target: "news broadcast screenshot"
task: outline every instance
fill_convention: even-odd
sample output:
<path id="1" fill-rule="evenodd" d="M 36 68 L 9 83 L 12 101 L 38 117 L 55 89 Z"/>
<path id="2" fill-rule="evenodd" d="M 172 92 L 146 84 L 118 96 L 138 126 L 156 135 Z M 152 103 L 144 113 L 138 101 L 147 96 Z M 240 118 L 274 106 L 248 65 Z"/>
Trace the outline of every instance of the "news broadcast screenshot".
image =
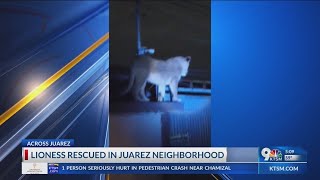
<path id="1" fill-rule="evenodd" d="M 320 110 L 320 1 L 250 1 L 190 0 L 93 0 L 69 1 L 61 0 L 23 1 L 7 0 L 0 3 L 0 180 L 247 180 L 320 179 L 319 170 L 320 136 L 319 132 Z"/>

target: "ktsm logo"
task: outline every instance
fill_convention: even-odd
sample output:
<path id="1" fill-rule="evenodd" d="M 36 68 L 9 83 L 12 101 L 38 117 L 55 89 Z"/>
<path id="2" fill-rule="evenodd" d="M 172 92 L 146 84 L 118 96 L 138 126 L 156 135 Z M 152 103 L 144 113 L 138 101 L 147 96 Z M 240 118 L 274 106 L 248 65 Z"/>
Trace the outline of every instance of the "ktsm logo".
<path id="1" fill-rule="evenodd" d="M 282 155 L 281 151 L 277 149 L 273 149 L 271 150 L 268 148 L 263 148 L 261 152 L 261 154 L 264 158 L 264 161 L 282 161 Z"/>

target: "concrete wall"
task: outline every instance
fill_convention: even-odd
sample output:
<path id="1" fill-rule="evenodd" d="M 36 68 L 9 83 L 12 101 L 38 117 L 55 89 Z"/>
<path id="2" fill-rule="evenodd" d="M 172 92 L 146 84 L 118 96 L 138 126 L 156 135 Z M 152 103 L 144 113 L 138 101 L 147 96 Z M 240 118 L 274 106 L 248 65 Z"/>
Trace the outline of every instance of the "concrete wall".
<path id="1" fill-rule="evenodd" d="M 110 113 L 110 123 L 109 127 L 110 131 L 110 146 L 123 147 L 162 147 L 161 128 L 161 113 L 138 113 L 118 114 Z"/>
<path id="2" fill-rule="evenodd" d="M 129 113 L 127 114 L 110 114 L 110 123 L 109 127 L 110 131 L 110 146 L 113 147 L 162 147 L 161 128 L 161 113 Z M 147 180 L 151 179 L 156 180 L 162 180 L 164 176 L 160 175 L 111 175 L 109 179 L 116 180 Z"/>

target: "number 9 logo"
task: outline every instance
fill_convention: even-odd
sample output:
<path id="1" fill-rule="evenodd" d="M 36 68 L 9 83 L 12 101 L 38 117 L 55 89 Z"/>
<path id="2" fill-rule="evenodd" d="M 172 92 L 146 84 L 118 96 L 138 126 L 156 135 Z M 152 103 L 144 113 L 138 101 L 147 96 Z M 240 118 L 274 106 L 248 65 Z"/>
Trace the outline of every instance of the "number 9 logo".
<path id="1" fill-rule="evenodd" d="M 264 148 L 261 150 L 261 154 L 265 159 L 263 160 L 268 161 L 270 156 L 269 155 L 271 151 L 269 148 Z"/>

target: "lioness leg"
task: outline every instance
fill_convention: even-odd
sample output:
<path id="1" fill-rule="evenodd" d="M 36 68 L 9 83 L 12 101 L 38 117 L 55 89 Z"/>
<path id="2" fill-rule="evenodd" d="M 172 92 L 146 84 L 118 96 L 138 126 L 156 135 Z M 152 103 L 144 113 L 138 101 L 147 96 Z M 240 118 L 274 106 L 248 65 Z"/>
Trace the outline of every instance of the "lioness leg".
<path id="1" fill-rule="evenodd" d="M 141 96 L 141 92 L 142 86 L 143 88 L 146 81 L 143 76 L 136 76 L 135 82 L 133 87 L 133 91 L 132 91 L 134 99 L 137 101 L 147 101 L 142 97 Z"/>
<path id="2" fill-rule="evenodd" d="M 172 81 L 169 85 L 172 96 L 173 96 L 172 101 L 179 102 L 182 100 L 178 98 L 178 81 Z"/>
<path id="3" fill-rule="evenodd" d="M 146 97 L 145 93 L 146 81 L 142 86 L 139 93 L 141 99 L 143 99 L 143 101 L 149 101 L 149 98 Z"/>
<path id="4" fill-rule="evenodd" d="M 166 86 L 164 85 L 159 85 L 158 88 L 159 88 L 158 97 L 158 101 L 160 102 L 164 101 L 165 95 L 165 90 Z"/>

